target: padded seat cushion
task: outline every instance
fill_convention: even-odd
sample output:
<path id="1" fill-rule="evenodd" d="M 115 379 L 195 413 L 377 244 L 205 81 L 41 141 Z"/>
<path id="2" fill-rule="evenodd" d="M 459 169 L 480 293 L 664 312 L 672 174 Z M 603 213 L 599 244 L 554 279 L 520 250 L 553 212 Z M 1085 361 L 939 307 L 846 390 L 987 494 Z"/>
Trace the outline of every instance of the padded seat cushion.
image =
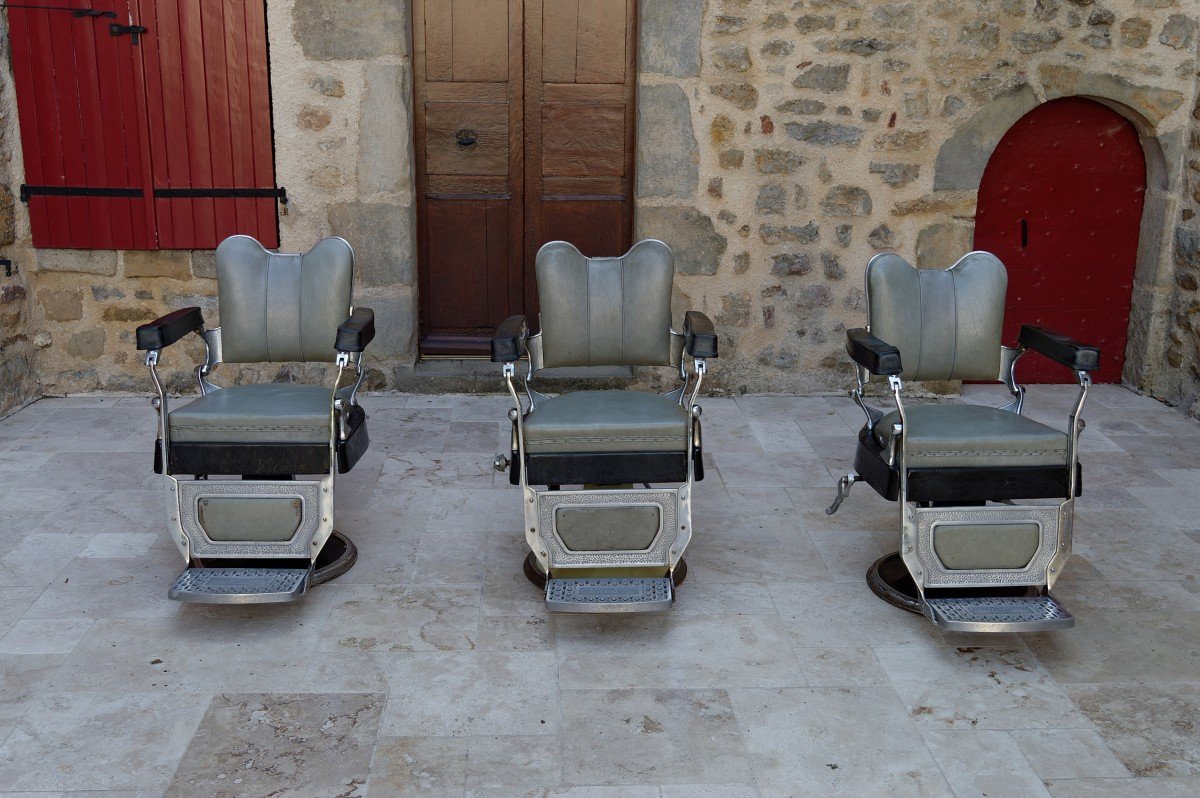
<path id="1" fill-rule="evenodd" d="M 554 398 L 539 404 L 524 422 L 526 449 L 530 454 L 602 452 L 686 452 L 688 448 L 688 429 L 686 412 L 678 403 L 660 396 L 630 391 L 581 391 Z"/>
<path id="2" fill-rule="evenodd" d="M 169 413 L 171 443 L 201 442 L 208 443 L 252 443 L 329 444 L 331 432 L 331 389 L 320 386 L 280 383 L 230 386 L 201 397 Z"/>
<path id="3" fill-rule="evenodd" d="M 1065 433 L 1011 412 L 989 407 L 965 404 L 935 404 L 906 407 L 908 427 L 905 431 L 907 442 L 907 468 L 950 467 L 980 467 L 1067 466 L 1068 437 Z M 885 449 L 890 443 L 893 424 L 899 422 L 899 411 L 892 411 L 881 419 L 875 429 L 877 440 Z"/>

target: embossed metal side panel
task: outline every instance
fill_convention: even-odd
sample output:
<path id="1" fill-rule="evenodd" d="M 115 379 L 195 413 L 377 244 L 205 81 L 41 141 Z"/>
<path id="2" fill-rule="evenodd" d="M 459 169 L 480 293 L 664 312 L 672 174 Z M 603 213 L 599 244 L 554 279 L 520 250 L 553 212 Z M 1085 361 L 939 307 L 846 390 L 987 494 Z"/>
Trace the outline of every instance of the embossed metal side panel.
<path id="1" fill-rule="evenodd" d="M 1060 505 L 1016 505 L 1014 506 L 942 508 L 912 508 L 916 522 L 915 552 L 921 579 L 925 588 L 937 588 L 1042 585 L 1047 584 L 1047 571 L 1059 545 L 1058 521 Z M 988 570 L 948 570 L 942 563 L 932 546 L 933 526 L 940 524 L 981 524 L 988 523 L 1035 523 L 1041 528 L 1041 540 L 1036 554 L 1024 568 Z"/>
<path id="2" fill-rule="evenodd" d="M 680 532 L 686 533 L 690 520 L 679 513 L 680 495 L 685 489 L 546 491 L 536 492 L 538 536 L 552 569 L 611 567 L 661 567 L 668 570 L 672 563 L 672 550 Z M 638 504 L 658 506 L 661 514 L 661 528 L 648 548 L 638 551 L 573 551 L 567 547 L 555 529 L 555 511 L 562 506 L 602 508 L 606 506 L 625 507 Z"/>
<path id="3" fill-rule="evenodd" d="M 179 522 L 191 545 L 191 556 L 195 558 L 213 557 L 224 558 L 297 558 L 310 559 L 325 541 L 332 528 L 332 487 L 330 479 L 319 481 L 211 481 L 205 480 L 177 481 Z M 197 520 L 197 503 L 199 499 L 214 496 L 242 496 L 298 499 L 303 502 L 303 517 L 296 533 L 289 542 L 275 543 L 258 541 L 236 542 L 211 540 Z"/>

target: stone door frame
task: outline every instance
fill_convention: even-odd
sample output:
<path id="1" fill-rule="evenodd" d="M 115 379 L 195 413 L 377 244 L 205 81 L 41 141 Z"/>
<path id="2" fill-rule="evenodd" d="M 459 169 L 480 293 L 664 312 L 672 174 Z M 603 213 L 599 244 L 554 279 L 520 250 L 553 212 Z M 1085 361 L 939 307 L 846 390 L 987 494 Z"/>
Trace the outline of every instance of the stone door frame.
<path id="1" fill-rule="evenodd" d="M 1122 384 L 1139 389 L 1152 390 L 1160 377 L 1162 354 L 1165 350 L 1174 281 L 1174 261 L 1169 247 L 1182 179 L 1182 149 L 1185 139 L 1185 128 L 1161 128 L 1171 110 L 1155 105 L 1155 90 L 1136 86 L 1114 77 L 1071 70 L 1062 75 L 1043 76 L 1042 85 L 1024 84 L 996 97 L 960 126 L 940 147 L 935 164 L 934 191 L 977 196 L 985 167 L 1003 135 L 1025 114 L 1049 100 L 1074 96 L 1094 100 L 1117 112 L 1135 126 L 1146 161 L 1146 191 L 1138 245 Z M 967 221 L 973 239 L 974 220 Z"/>

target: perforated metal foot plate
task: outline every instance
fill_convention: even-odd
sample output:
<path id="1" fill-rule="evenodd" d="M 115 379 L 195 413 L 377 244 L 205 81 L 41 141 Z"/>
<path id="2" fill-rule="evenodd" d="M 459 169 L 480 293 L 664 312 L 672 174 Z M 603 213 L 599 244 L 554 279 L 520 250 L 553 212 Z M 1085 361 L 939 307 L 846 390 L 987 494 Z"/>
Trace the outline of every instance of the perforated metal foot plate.
<path id="1" fill-rule="evenodd" d="M 655 612 L 669 609 L 673 602 L 673 587 L 671 578 L 594 578 L 590 579 L 549 579 L 546 585 L 546 605 L 550 611 L 568 613 L 628 613 Z"/>
<path id="2" fill-rule="evenodd" d="M 1051 596 L 1030 596 L 1026 597 L 973 597 L 926 599 L 923 607 L 925 615 L 938 626 L 954 631 L 979 632 L 1033 632 L 1074 627 L 1074 617 Z"/>
<path id="3" fill-rule="evenodd" d="M 261 568 L 188 568 L 180 575 L 169 591 L 169 598 L 184 602 L 238 604 L 276 603 L 293 601 L 301 597 L 307 589 L 310 571 L 305 569 Z"/>

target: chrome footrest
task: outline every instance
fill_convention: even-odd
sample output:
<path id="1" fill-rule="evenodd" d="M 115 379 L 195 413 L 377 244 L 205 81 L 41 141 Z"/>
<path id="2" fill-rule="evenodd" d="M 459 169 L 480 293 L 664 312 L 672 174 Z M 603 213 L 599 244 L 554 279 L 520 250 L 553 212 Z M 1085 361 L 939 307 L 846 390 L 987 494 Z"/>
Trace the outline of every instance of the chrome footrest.
<path id="1" fill-rule="evenodd" d="M 600 578 L 578 579 L 548 579 L 546 585 L 546 601 L 547 609 L 554 612 L 571 613 L 634 613 L 663 611 L 669 609 L 673 602 L 673 585 L 671 577 L 658 578 Z"/>
<path id="2" fill-rule="evenodd" d="M 311 571 L 307 569 L 267 568 L 187 568 L 177 579 L 168 594 L 170 599 L 186 602 L 232 604 L 249 604 L 291 602 L 300 598 L 307 589 Z"/>
<path id="3" fill-rule="evenodd" d="M 1012 633 L 1019 632 L 1034 632 L 1074 627 L 1074 617 L 1051 596 L 995 597 L 975 597 L 941 598 L 926 599 L 922 604 L 924 614 L 936 625 L 952 631 Z"/>

